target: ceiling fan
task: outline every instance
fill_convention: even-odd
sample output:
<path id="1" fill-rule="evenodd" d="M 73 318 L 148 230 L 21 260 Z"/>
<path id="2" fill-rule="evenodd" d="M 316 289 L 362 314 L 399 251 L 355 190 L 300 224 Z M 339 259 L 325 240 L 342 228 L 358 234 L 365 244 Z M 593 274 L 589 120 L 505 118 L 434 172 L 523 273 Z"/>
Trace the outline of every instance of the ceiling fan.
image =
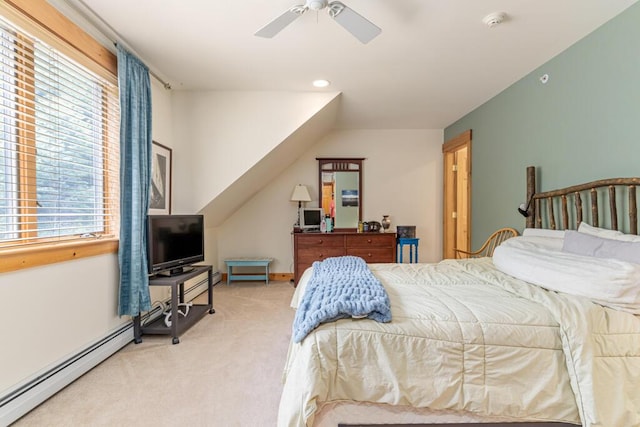
<path id="1" fill-rule="evenodd" d="M 296 19 L 307 11 L 312 10 L 318 11 L 328 7 L 328 13 L 331 17 L 360 41 L 365 44 L 381 33 L 381 29 L 339 1 L 317 0 L 306 0 L 305 5 L 295 5 L 256 32 L 255 35 L 260 37 L 271 38 L 277 34 Z"/>

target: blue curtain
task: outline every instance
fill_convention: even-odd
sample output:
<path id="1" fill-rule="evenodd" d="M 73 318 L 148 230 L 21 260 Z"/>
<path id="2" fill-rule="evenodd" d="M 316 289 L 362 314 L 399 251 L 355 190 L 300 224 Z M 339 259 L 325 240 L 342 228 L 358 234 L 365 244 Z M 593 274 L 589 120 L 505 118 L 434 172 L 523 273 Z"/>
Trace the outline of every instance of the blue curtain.
<path id="1" fill-rule="evenodd" d="M 147 255 L 146 216 L 148 212 L 151 163 L 151 94 L 149 70 L 140 60 L 118 45 L 118 76 L 120 99 L 120 185 L 121 189 L 120 202 L 120 229 L 119 252 L 120 281 L 118 314 L 135 316 L 151 308 L 147 270 Z"/>

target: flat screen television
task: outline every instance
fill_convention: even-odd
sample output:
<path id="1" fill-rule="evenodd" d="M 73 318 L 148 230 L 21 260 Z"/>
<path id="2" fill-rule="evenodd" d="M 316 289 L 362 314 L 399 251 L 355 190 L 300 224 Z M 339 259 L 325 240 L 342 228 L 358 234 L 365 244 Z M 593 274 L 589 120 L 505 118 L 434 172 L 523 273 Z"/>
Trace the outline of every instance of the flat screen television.
<path id="1" fill-rule="evenodd" d="M 147 215 L 147 253 L 149 274 L 177 275 L 185 272 L 185 268 L 195 263 L 204 261 L 204 219 L 202 215 Z"/>
<path id="2" fill-rule="evenodd" d="M 304 231 L 319 231 L 322 222 L 324 217 L 324 213 L 322 208 L 300 208 L 300 228 Z"/>

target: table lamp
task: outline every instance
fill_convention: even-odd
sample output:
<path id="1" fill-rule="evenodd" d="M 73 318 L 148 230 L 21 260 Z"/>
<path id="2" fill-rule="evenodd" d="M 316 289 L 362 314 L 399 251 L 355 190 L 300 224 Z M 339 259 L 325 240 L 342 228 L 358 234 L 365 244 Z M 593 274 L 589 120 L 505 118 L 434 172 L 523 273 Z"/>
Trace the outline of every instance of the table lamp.
<path id="1" fill-rule="evenodd" d="M 309 194 L 308 190 L 306 186 L 301 184 L 299 184 L 294 187 L 290 200 L 294 202 L 298 202 L 298 214 L 297 221 L 295 227 L 300 227 L 300 210 L 302 206 L 302 202 L 308 202 L 312 200 Z"/>

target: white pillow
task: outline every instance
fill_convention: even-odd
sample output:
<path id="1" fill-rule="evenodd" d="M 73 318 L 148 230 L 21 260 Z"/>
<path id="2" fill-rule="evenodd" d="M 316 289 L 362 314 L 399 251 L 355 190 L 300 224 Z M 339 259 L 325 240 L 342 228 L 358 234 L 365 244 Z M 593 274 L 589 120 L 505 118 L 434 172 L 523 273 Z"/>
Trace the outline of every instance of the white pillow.
<path id="1" fill-rule="evenodd" d="M 522 236 L 531 237 L 543 237 L 560 238 L 564 238 L 565 230 L 557 230 L 537 228 L 525 228 L 523 231 Z"/>
<path id="2" fill-rule="evenodd" d="M 526 235 L 518 236 L 508 239 L 501 244 L 504 244 L 510 240 L 517 239 L 514 241 L 518 242 L 518 245 L 530 249 L 543 249 L 555 251 L 561 251 L 563 246 L 563 239 L 561 238 L 544 236 L 542 235 L 536 235 L 534 232 L 534 235 Z"/>
<path id="3" fill-rule="evenodd" d="M 595 258 L 541 248 L 537 248 L 529 242 L 511 238 L 496 248 L 493 257 L 493 263 L 501 271 L 516 278 L 550 290 L 585 297 L 598 304 L 634 314 L 640 314 L 640 265 L 619 260 Z"/>
<path id="4" fill-rule="evenodd" d="M 629 234 L 625 234 L 620 231 L 594 227 L 584 222 L 581 222 L 578 228 L 578 232 L 598 237 L 617 240 L 621 241 L 636 242 L 640 242 L 640 236 Z"/>
<path id="5" fill-rule="evenodd" d="M 640 264 L 640 242 L 624 241 L 600 237 L 584 233 L 568 230 L 565 237 L 562 249 L 565 252 L 581 255 L 603 258 L 615 259 Z"/>

